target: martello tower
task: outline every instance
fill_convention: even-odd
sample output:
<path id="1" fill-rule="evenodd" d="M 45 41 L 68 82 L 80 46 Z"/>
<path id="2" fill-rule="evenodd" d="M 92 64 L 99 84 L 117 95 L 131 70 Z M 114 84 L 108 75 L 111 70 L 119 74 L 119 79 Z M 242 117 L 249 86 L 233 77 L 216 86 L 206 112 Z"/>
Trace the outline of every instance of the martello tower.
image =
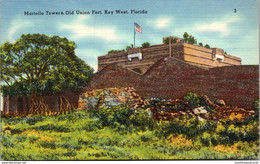
<path id="1" fill-rule="evenodd" d="M 176 43 L 170 44 L 165 44 L 155 45 L 145 48 L 138 48 L 128 49 L 127 51 L 115 52 L 109 53 L 103 56 L 98 56 L 98 71 L 102 70 L 102 69 L 108 65 L 117 65 L 128 69 L 136 72 L 140 74 L 144 74 L 149 68 L 159 60 L 166 57 L 174 57 L 189 63 L 190 64 L 206 69 L 214 67 L 218 67 L 236 65 L 241 65 L 241 59 L 237 57 L 227 54 L 225 54 L 223 50 L 219 48 L 206 48 L 201 46 L 188 44 L 189 43 L 183 43 L 183 40 L 180 38 L 171 36 L 162 39 L 174 39 Z"/>

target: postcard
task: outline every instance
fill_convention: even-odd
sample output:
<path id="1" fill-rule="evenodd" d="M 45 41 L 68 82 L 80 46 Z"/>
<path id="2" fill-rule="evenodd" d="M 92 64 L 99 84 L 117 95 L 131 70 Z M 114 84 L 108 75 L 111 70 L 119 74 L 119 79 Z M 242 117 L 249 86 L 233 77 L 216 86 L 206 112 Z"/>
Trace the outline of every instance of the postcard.
<path id="1" fill-rule="evenodd" d="M 91 161 L 124 160 L 128 161 L 145 160 L 181 160 L 185 161 L 198 160 L 249 160 L 253 162 L 259 159 L 259 20 L 258 1 L 254 0 L 243 1 L 231 0 L 221 1 L 199 0 L 164 0 L 160 1 L 150 0 L 136 1 L 117 0 L 105 1 L 46 0 L 30 1 L 23 0 L 19 1 L 1 1 L 0 6 L 1 31 L 0 40 L 1 72 L 1 158 L 4 162 L 17 161 Z"/>

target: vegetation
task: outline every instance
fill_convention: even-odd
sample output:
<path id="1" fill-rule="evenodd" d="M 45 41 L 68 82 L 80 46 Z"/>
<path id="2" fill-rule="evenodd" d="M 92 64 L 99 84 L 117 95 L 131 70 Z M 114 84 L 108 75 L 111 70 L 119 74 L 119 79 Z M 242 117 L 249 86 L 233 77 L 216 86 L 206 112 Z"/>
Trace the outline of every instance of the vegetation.
<path id="1" fill-rule="evenodd" d="M 49 36 L 42 34 L 27 34 L 22 36 L 13 43 L 6 42 L 2 44 L 0 48 L 1 70 L 0 78 L 6 84 L 1 86 L 2 91 L 4 95 L 22 96 L 26 96 L 30 97 L 31 104 L 29 112 L 31 113 L 40 112 L 49 112 L 48 106 L 44 103 L 43 99 L 40 95 L 46 92 L 53 93 L 57 93 L 65 89 L 69 89 L 76 90 L 81 87 L 86 85 L 93 73 L 93 69 L 82 60 L 77 57 L 74 51 L 77 45 L 72 41 L 70 41 L 66 38 L 62 38 L 58 36 Z M 60 98 L 61 102 L 67 102 L 61 94 Z M 69 104 L 65 105 L 69 107 Z"/>
<path id="2" fill-rule="evenodd" d="M 177 39 L 176 38 L 168 37 L 164 39 L 163 38 L 163 43 L 167 45 L 168 44 L 170 43 L 168 42 L 175 43 L 177 42 Z"/>
<path id="3" fill-rule="evenodd" d="M 194 38 L 194 36 L 190 35 L 186 32 L 184 32 L 183 37 L 183 41 L 186 43 L 193 44 L 197 44 L 197 39 Z M 211 47 L 207 44 L 205 44 L 204 47 L 209 49 Z M 201 43 L 198 43 L 198 45 L 203 47 L 203 43 L 199 42 Z"/>
<path id="4" fill-rule="evenodd" d="M 134 48 L 132 43 L 131 45 L 127 45 L 125 49 L 120 50 L 116 50 L 112 49 L 108 51 L 108 55 L 110 53 L 119 52 L 126 51 L 130 49 Z M 150 43 L 149 42 L 145 42 L 141 44 L 143 45 L 140 47 L 145 48 L 150 46 Z"/>
<path id="5" fill-rule="evenodd" d="M 207 43 L 204 47 L 210 49 L 210 47 Z"/>
<path id="6" fill-rule="evenodd" d="M 195 36 L 190 35 L 186 32 L 184 32 L 183 37 L 183 41 L 186 43 L 193 44 L 197 44 L 197 40 L 193 37 Z"/>
<path id="7" fill-rule="evenodd" d="M 116 50 L 112 49 L 108 51 L 108 55 L 110 53 L 120 52 L 125 51 L 124 49 L 120 50 Z"/>
<path id="8" fill-rule="evenodd" d="M 98 109 L 78 110 L 68 114 L 64 114 L 56 116 L 43 116 L 12 118 L 3 117 L 1 121 L 2 130 L 1 137 L 1 157 L 5 160 L 112 160 L 135 160 L 158 159 L 259 159 L 259 120 L 255 119 L 255 115 L 241 119 L 203 120 L 187 115 L 178 116 L 168 120 L 158 119 L 154 119 L 153 114 L 149 109 L 140 108 L 135 110 L 130 109 L 125 105 L 109 107 L 102 106 Z M 189 106 L 198 107 L 203 103 L 195 94 L 189 93 L 183 99 L 187 102 Z M 259 110 L 259 103 L 257 100 L 254 104 L 256 112 Z"/>
<path id="9" fill-rule="evenodd" d="M 145 42 L 142 44 L 142 48 L 150 47 L 150 43 L 149 42 Z"/>
<path id="10" fill-rule="evenodd" d="M 127 45 L 125 49 L 127 51 L 129 49 L 133 48 L 133 44 L 129 45 L 131 46 Z"/>

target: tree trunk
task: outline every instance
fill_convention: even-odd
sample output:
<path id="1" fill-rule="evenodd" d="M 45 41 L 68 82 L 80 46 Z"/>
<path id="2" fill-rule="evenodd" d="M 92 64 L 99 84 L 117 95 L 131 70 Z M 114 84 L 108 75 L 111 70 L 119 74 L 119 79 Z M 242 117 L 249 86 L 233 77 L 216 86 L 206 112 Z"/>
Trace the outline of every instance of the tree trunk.
<path id="1" fill-rule="evenodd" d="M 35 115 L 44 115 L 46 116 L 51 114 L 51 111 L 48 105 L 49 104 L 46 104 L 42 96 L 43 95 L 40 95 L 36 94 L 36 91 L 33 91 L 30 96 L 30 102 L 28 114 Z"/>
<path id="2" fill-rule="evenodd" d="M 59 95 L 58 100 L 59 100 L 58 103 L 59 104 L 57 112 L 54 112 L 54 108 L 53 110 L 50 109 L 48 105 L 44 100 L 42 95 L 37 95 L 35 91 L 33 91 L 30 96 L 30 105 L 29 109 L 28 114 L 35 115 L 44 115 L 46 116 L 55 114 L 56 115 L 68 113 L 72 111 L 73 110 L 73 106 L 70 103 L 63 95 Z"/>
<path id="3" fill-rule="evenodd" d="M 67 99 L 62 95 L 60 95 L 59 98 L 59 108 L 57 114 L 63 114 L 71 112 L 73 109 L 73 107 Z"/>

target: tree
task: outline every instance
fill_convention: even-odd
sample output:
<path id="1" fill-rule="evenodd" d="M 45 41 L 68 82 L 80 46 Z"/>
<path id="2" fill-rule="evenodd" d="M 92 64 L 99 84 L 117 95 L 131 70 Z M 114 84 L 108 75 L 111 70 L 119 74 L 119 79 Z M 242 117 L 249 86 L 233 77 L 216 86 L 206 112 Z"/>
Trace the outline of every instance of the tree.
<path id="1" fill-rule="evenodd" d="M 93 74 L 93 69 L 82 60 L 75 55 L 76 44 L 72 41 L 70 41 L 66 38 L 62 38 L 58 36 L 49 36 L 42 34 L 27 34 L 21 36 L 17 41 L 13 43 L 6 42 L 0 46 L 1 72 L 1 81 L 5 83 L 1 88 L 4 95 L 20 96 L 24 95 L 30 98 L 30 102 L 29 113 L 38 113 L 49 112 L 48 106 L 43 102 L 42 93 L 60 93 L 63 89 L 77 90 L 86 85 Z M 70 108 L 67 100 L 62 95 L 60 96 L 61 102 L 67 103 L 67 108 Z"/>
<path id="2" fill-rule="evenodd" d="M 187 32 L 184 32 L 183 37 L 184 40 L 182 40 L 186 43 L 188 43 L 188 39 L 189 35 Z"/>
<path id="3" fill-rule="evenodd" d="M 207 43 L 204 47 L 209 49 L 210 47 Z"/>
<path id="4" fill-rule="evenodd" d="M 128 49 L 132 49 L 133 48 L 133 44 L 129 45 L 131 46 L 127 45 L 125 49 L 126 49 L 127 52 Z"/>
<path id="5" fill-rule="evenodd" d="M 200 41 L 199 46 L 202 46 L 203 48 L 203 42 L 202 44 Z"/>
<path id="6" fill-rule="evenodd" d="M 142 48 L 150 47 L 150 43 L 149 42 L 145 42 L 142 44 Z"/>
<path id="7" fill-rule="evenodd" d="M 165 45 L 169 44 L 169 41 L 171 41 L 171 43 L 176 43 L 177 41 L 177 39 L 172 37 L 168 37 L 163 40 L 164 44 L 167 44 Z"/>

